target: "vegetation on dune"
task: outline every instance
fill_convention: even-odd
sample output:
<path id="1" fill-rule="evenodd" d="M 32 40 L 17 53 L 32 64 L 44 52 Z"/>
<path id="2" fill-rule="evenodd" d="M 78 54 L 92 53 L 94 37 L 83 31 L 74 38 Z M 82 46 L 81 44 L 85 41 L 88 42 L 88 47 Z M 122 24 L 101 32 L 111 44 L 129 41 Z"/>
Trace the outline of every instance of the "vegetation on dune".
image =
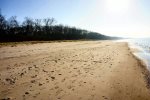
<path id="1" fill-rule="evenodd" d="M 108 39 L 116 39 L 114 38 L 100 34 L 96 32 L 93 32 L 81 29 L 78 28 L 61 25 L 57 25 L 55 19 L 53 18 L 38 19 L 34 19 L 27 17 L 25 17 L 25 20 L 20 25 L 19 23 L 16 16 L 13 16 L 7 20 L 6 20 L 5 16 L 3 16 L 0 12 L 0 42 L 7 42 L 24 41 L 41 41 L 58 40 L 72 40 L 87 39 L 91 39 L 95 40 L 99 39 L 103 40 Z"/>

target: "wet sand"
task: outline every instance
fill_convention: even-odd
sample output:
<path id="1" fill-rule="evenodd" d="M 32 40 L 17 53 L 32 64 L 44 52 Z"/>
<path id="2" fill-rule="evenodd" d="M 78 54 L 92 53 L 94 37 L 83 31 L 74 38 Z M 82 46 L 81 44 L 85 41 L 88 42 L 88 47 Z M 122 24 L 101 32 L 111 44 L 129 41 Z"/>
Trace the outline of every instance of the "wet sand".
<path id="1" fill-rule="evenodd" d="M 137 59 L 131 54 L 131 51 L 128 47 L 127 43 L 117 43 L 110 41 L 83 41 L 81 42 L 72 42 L 50 43 L 41 43 L 24 45 L 22 44 L 14 46 L 4 46 L 0 48 L 0 100 L 63 100 L 150 100 L 150 91 L 147 87 L 145 76 L 144 69 Z"/>

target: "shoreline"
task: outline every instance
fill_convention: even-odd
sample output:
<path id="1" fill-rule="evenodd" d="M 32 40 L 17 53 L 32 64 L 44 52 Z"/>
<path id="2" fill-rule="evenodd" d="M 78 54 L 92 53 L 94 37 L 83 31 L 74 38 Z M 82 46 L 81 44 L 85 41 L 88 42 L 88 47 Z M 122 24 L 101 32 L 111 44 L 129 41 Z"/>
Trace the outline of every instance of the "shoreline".
<path id="1" fill-rule="evenodd" d="M 142 70 L 145 78 L 145 80 L 147 84 L 147 88 L 149 88 L 150 90 L 150 72 L 147 67 L 149 66 L 145 63 L 147 62 L 145 62 L 141 59 L 135 55 L 134 55 L 132 50 L 130 49 L 133 49 L 129 47 L 129 48 L 131 51 L 131 53 L 133 56 L 138 62 L 141 67 Z"/>
<path id="2" fill-rule="evenodd" d="M 148 64 L 146 64 L 146 61 L 143 61 L 145 60 L 139 57 L 135 54 L 133 53 L 138 52 L 142 52 L 141 49 L 142 48 L 137 47 L 139 48 L 134 47 L 134 49 L 127 41 L 128 47 L 129 48 L 131 53 L 133 56 L 138 62 L 142 69 L 143 73 L 145 76 L 145 80 L 147 84 L 147 88 L 149 88 L 150 90 L 150 72 L 148 68 Z M 132 45 L 133 45 L 133 44 L 132 43 Z M 129 47 L 129 45 L 130 45 L 130 46 Z"/>
<path id="3" fill-rule="evenodd" d="M 143 73 L 145 76 L 144 75 L 145 79 L 145 80 L 147 84 L 147 88 L 149 88 L 150 90 L 150 72 L 147 68 L 147 65 L 144 63 L 146 62 L 144 62 L 133 54 L 133 56 L 134 56 L 136 60 L 138 60 L 140 66 L 141 66 Z"/>
<path id="4" fill-rule="evenodd" d="M 108 99 L 115 100 L 148 100 L 150 96 L 150 91 L 148 83 L 150 78 L 147 70 L 145 64 L 134 55 L 131 49 L 126 42 L 116 43 L 112 41 L 79 41 L 77 42 L 41 43 L 25 45 L 17 45 L 13 47 L 9 46 L 4 46 L 0 48 L 0 99 L 21 100 L 42 100 L 40 99 L 49 100 L 49 99 L 54 100 L 58 99 L 65 100 L 89 100 L 104 100 Z"/>

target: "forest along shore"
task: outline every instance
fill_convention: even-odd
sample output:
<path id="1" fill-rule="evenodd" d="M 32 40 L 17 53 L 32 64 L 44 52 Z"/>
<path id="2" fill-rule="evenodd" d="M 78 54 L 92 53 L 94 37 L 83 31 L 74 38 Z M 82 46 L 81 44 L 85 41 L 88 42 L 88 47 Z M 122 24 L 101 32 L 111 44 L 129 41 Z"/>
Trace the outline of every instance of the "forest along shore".
<path id="1" fill-rule="evenodd" d="M 143 66 L 139 62 L 132 54 L 126 42 L 118 43 L 110 41 L 82 41 L 80 42 L 71 42 L 51 43 L 25 44 L 21 44 L 13 46 L 2 46 L 0 49 L 0 99 L 21 100 L 54 100 L 58 99 L 63 100 L 116 100 L 150 100 L 150 91 L 147 87 L 144 71 L 143 73 Z"/>

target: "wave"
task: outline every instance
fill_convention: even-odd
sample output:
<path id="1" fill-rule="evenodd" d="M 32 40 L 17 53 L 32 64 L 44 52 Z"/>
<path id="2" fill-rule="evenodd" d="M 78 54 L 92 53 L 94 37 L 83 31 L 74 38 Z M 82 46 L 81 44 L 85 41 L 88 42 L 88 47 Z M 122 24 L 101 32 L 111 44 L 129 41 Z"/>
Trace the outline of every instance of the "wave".
<path id="1" fill-rule="evenodd" d="M 131 49 L 131 50 L 134 49 L 135 50 L 136 48 L 136 51 L 133 51 L 133 54 L 141 60 L 147 65 L 147 68 L 150 72 L 150 38 L 143 38 L 139 39 L 123 39 L 116 42 L 128 42 L 129 46 Z"/>

